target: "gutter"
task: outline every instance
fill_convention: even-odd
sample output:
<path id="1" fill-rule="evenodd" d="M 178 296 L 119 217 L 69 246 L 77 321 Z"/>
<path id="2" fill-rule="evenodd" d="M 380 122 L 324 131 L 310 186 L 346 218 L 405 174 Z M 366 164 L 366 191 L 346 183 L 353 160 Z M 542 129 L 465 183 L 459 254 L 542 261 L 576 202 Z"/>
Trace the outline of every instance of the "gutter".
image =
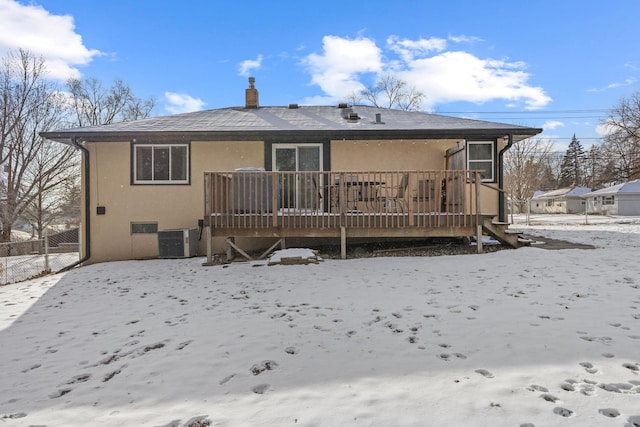
<path id="1" fill-rule="evenodd" d="M 85 178 L 84 182 L 85 194 L 85 204 L 84 208 L 85 212 L 85 217 L 83 223 L 85 231 L 85 256 L 78 261 L 57 271 L 57 273 L 64 272 L 69 270 L 89 260 L 91 255 L 90 222 L 90 218 L 91 214 L 90 209 L 90 172 L 89 151 L 83 146 L 77 142 L 77 137 L 71 137 L 71 144 L 75 147 L 83 152 L 84 164 L 84 170 Z"/>
<path id="2" fill-rule="evenodd" d="M 504 174 L 503 157 L 505 152 L 513 146 L 514 142 L 512 133 L 509 133 L 507 145 L 500 150 L 498 158 L 498 187 L 500 191 L 499 196 L 499 205 L 498 222 L 506 222 L 505 201 L 506 196 L 504 192 Z"/>

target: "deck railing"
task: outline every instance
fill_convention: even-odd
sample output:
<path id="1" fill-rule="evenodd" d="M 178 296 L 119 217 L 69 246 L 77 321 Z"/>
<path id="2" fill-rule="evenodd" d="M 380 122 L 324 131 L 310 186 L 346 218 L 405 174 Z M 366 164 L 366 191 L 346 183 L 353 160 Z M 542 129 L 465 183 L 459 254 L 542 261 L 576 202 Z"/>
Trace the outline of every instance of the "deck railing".
<path id="1" fill-rule="evenodd" d="M 330 171 L 296 172 L 246 171 L 241 170 L 230 172 L 205 172 L 205 221 L 212 229 L 240 235 L 267 235 L 275 230 L 275 235 L 319 236 L 334 235 L 342 229 L 358 230 L 360 235 L 382 236 L 398 235 L 399 230 L 429 230 L 476 227 L 479 223 L 480 176 L 478 171 L 462 170 L 434 171 Z"/>

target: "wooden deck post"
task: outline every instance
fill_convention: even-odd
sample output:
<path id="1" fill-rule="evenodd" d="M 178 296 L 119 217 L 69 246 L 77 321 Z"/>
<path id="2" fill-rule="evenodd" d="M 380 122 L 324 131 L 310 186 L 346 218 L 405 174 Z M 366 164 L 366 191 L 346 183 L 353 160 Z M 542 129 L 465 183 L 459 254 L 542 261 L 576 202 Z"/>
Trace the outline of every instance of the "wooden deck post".
<path id="1" fill-rule="evenodd" d="M 212 252 L 212 229 L 210 225 L 209 225 L 205 227 L 206 243 L 206 261 L 205 265 L 209 266 L 213 265 Z"/>
<path id="2" fill-rule="evenodd" d="M 341 256 L 342 260 L 347 258 L 346 247 L 346 227 L 342 226 L 341 229 Z"/>
<path id="3" fill-rule="evenodd" d="M 483 251 L 483 242 L 482 237 L 483 239 L 482 225 L 478 223 L 477 228 L 477 237 L 476 235 L 477 243 L 477 253 L 482 255 Z"/>

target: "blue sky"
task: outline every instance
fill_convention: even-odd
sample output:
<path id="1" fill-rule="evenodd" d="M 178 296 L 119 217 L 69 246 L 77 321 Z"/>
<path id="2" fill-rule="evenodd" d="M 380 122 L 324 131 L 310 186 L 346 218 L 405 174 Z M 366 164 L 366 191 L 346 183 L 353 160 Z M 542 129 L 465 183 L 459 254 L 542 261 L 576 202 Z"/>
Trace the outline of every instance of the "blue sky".
<path id="1" fill-rule="evenodd" d="M 609 110 L 640 87 L 639 0 L 521 0 L 377 1 L 356 2 L 327 0 L 319 1 L 260 0 L 232 1 L 101 0 L 89 1 L 55 0 L 0 0 L 0 56 L 12 49 L 25 48 L 46 58 L 52 78 L 62 81 L 69 77 L 95 77 L 108 84 L 119 77 L 131 86 L 137 96 L 157 98 L 156 115 L 242 105 L 248 76 L 255 76 L 261 105 L 286 105 L 290 103 L 328 105 L 343 101 L 348 95 L 374 83 L 379 75 L 394 74 L 425 94 L 424 111 L 544 128 L 544 136 L 552 138 L 558 149 L 564 149 L 574 133 L 587 148 L 602 135 L 599 126 Z"/>

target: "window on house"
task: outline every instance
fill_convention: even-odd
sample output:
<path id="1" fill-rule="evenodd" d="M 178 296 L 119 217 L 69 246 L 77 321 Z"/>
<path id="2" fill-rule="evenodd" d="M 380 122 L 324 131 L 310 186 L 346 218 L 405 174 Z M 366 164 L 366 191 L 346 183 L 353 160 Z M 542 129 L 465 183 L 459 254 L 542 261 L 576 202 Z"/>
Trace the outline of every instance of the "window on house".
<path id="1" fill-rule="evenodd" d="M 133 152 L 134 177 L 133 182 L 136 184 L 189 184 L 189 144 L 135 144 Z"/>
<path id="2" fill-rule="evenodd" d="M 602 196 L 602 204 L 605 205 L 613 205 L 615 201 L 615 200 L 614 196 Z"/>
<path id="3" fill-rule="evenodd" d="M 548 207 L 552 207 L 554 204 L 554 199 L 547 199 L 546 202 L 546 206 Z"/>
<path id="4" fill-rule="evenodd" d="M 467 157 L 468 169 L 473 170 L 480 170 L 481 180 L 485 182 L 491 182 L 495 181 L 494 171 L 495 171 L 494 153 L 495 149 L 495 143 L 492 141 L 468 141 Z"/>
<path id="5" fill-rule="evenodd" d="M 158 225 L 157 222 L 141 223 L 143 222 L 131 222 L 131 234 L 150 234 L 157 233 L 158 229 Z"/>

